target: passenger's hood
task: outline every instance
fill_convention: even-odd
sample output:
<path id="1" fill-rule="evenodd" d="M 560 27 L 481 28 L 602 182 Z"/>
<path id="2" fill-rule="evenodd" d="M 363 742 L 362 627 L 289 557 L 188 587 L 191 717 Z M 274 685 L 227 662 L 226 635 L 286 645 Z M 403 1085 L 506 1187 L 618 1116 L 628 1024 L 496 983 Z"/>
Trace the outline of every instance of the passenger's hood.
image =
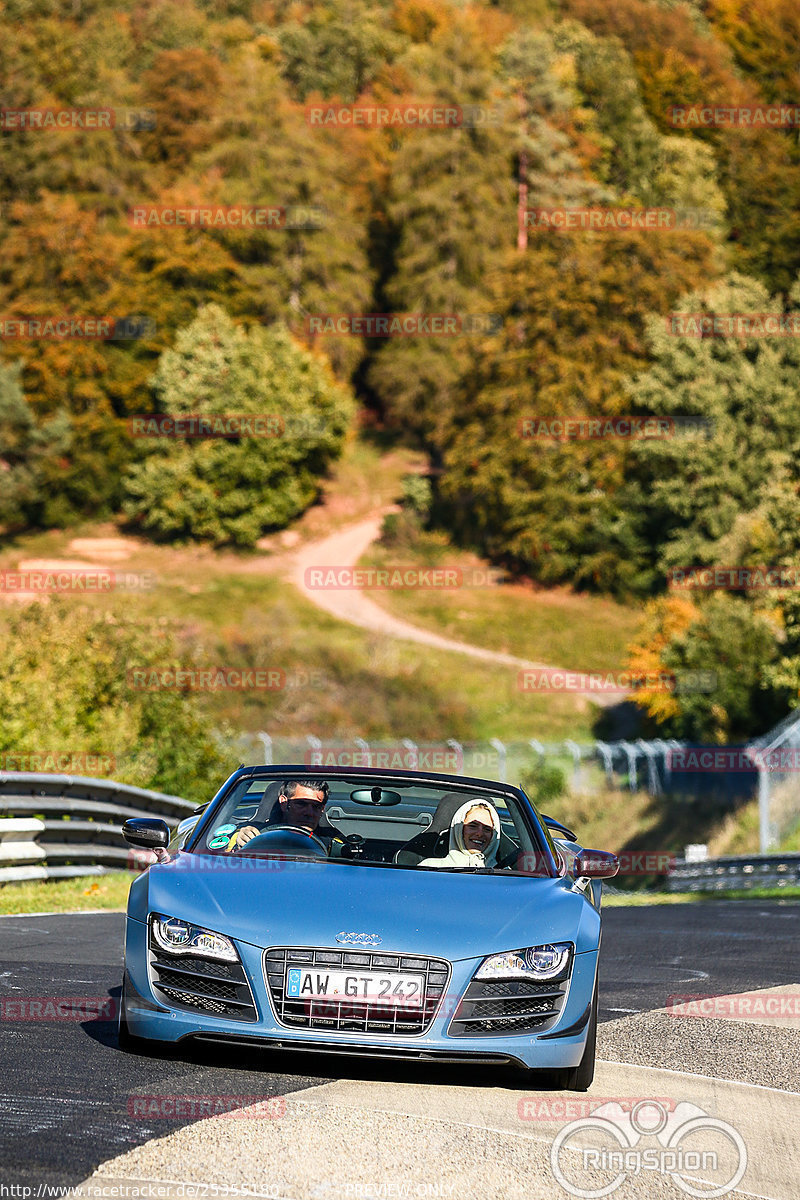
<path id="1" fill-rule="evenodd" d="M 443 956 L 453 960 L 555 941 L 574 941 L 579 952 L 598 948 L 600 916 L 582 894 L 572 890 L 570 880 L 498 875 L 492 876 L 440 871 L 419 871 L 317 862 L 258 862 L 258 868 L 243 870 L 242 861 L 181 853 L 172 863 L 152 866 L 147 873 L 147 902 L 144 888 L 132 891 L 130 915 L 144 921 L 149 910 L 174 915 L 263 948 L 274 945 L 336 946 L 336 934 L 343 932 L 379 934 L 383 950 Z"/>

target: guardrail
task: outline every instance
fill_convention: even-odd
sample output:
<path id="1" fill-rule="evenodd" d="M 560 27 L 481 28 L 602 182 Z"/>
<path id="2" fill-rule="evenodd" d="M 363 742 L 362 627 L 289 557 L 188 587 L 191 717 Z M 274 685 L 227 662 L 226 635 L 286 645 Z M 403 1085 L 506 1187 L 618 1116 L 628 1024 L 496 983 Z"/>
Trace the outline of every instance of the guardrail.
<path id="1" fill-rule="evenodd" d="M 21 772 L 0 772 L 0 883 L 105 874 L 110 870 L 126 869 L 130 864 L 130 851 L 121 834 L 121 827 L 126 818 L 138 816 L 159 816 L 172 828 L 195 811 L 195 805 L 183 798 L 123 784 L 116 781 L 74 776 Z"/>
<path id="2" fill-rule="evenodd" d="M 678 859 L 673 865 L 667 880 L 667 891 L 672 892 L 684 892 L 736 890 L 748 890 L 759 887 L 775 887 L 800 886 L 800 852 L 781 854 L 731 856 L 694 862 Z"/>

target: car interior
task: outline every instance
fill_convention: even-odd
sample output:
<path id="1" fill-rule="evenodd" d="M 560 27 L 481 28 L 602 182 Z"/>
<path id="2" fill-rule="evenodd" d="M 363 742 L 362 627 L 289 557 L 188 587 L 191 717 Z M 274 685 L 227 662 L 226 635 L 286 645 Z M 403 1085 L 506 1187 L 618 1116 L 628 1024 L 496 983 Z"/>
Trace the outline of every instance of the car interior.
<path id="1" fill-rule="evenodd" d="M 440 791 L 428 785 L 402 786 L 402 793 L 391 787 L 353 787 L 354 780 L 336 780 L 332 782 L 328 803 L 317 831 L 339 830 L 345 844 L 334 856 L 366 862 L 414 866 L 426 858 L 446 857 L 449 849 L 449 831 L 453 815 L 468 799 L 486 799 L 476 792 L 448 790 Z M 245 790 L 236 792 L 224 806 L 203 839 L 205 852 L 221 853 L 218 841 L 212 846 L 222 828 L 231 830 L 250 824 L 261 826 L 274 819 L 282 784 L 280 780 L 253 779 L 247 781 Z M 510 810 L 504 796 L 489 796 L 500 817 L 501 831 L 497 867 L 514 867 L 520 854 L 538 849 L 530 832 Z"/>

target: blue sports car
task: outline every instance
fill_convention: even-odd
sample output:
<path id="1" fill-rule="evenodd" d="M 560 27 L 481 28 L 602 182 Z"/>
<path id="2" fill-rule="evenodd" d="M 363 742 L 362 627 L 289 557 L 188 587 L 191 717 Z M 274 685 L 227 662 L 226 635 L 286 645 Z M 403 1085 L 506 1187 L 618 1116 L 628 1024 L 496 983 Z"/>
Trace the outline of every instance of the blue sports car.
<path id="1" fill-rule="evenodd" d="M 211 802 L 173 832 L 157 818 L 132 818 L 123 826 L 126 840 L 158 858 L 130 887 L 118 1039 L 122 1048 L 148 1051 L 189 1038 L 290 1050 L 469 1063 L 494 1063 L 545 1071 L 564 1089 L 587 1090 L 594 1076 L 601 881 L 618 871 L 614 855 L 581 848 L 570 831 L 539 812 L 520 788 L 485 780 L 427 772 L 252 766 L 235 771 Z"/>

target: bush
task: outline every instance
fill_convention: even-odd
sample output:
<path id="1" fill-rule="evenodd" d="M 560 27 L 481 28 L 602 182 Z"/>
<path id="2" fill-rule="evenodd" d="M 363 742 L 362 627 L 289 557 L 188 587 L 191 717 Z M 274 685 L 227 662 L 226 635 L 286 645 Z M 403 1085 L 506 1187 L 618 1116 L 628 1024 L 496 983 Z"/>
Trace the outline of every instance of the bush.
<path id="1" fill-rule="evenodd" d="M 563 769 L 543 759 L 536 765 L 521 774 L 521 786 L 537 807 L 541 809 L 553 801 L 563 796 L 566 790 L 566 781 Z"/>
<path id="2" fill-rule="evenodd" d="M 144 461 L 129 468 L 124 511 L 143 531 L 164 536 L 252 546 L 266 530 L 285 527 L 317 498 L 320 478 L 342 446 L 354 407 L 348 394 L 336 384 L 322 361 L 295 343 L 282 328 L 243 330 L 217 305 L 201 309 L 196 320 L 177 336 L 175 348 L 162 354 L 153 382 L 162 411 L 176 417 L 262 418 L 261 431 L 254 436 L 181 439 L 156 437 Z"/>
<path id="3" fill-rule="evenodd" d="M 16 755 L 45 754 L 96 755 L 114 760 L 108 773 L 119 781 L 179 795 L 198 802 L 206 802 L 229 772 L 229 764 L 218 748 L 211 726 L 201 712 L 196 695 L 186 692 L 133 690 L 128 673 L 134 669 L 159 670 L 192 665 L 158 622 L 133 622 L 55 601 L 46 604 L 36 603 L 10 617 L 0 644 L 0 752 Z"/>

